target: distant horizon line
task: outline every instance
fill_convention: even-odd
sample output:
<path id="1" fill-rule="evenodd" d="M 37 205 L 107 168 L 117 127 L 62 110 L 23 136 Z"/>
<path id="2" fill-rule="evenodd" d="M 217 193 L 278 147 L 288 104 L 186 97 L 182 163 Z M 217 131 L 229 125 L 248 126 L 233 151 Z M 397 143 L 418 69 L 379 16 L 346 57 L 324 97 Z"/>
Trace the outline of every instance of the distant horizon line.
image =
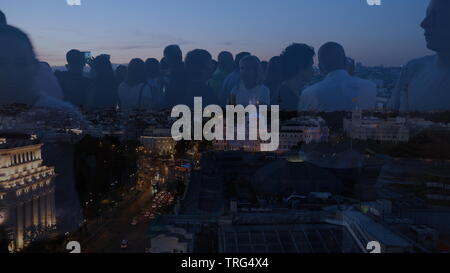
<path id="1" fill-rule="evenodd" d="M 363 63 L 359 62 L 357 63 L 361 63 L 362 67 L 371 68 L 381 67 L 386 68 L 400 68 L 404 66 L 405 65 L 388 65 L 384 64 L 372 65 L 366 65 Z M 55 65 L 50 63 L 50 62 L 43 60 L 38 60 L 41 62 L 45 62 L 49 64 L 51 68 L 66 68 L 65 66 L 68 64 L 59 64 Z M 119 66 L 121 65 L 128 66 L 128 63 L 119 63 L 111 62 L 112 66 Z M 316 69 L 319 69 L 318 65 L 316 65 L 312 66 Z M 158 58 L 154 58 L 157 59 L 159 62 Z M 86 67 L 89 67 L 87 64 Z M 154 57 L 150 57 L 148 58 L 152 58 Z M 141 59 L 144 60 L 145 62 L 145 59 Z M 267 60 L 262 60 L 265 61 Z"/>

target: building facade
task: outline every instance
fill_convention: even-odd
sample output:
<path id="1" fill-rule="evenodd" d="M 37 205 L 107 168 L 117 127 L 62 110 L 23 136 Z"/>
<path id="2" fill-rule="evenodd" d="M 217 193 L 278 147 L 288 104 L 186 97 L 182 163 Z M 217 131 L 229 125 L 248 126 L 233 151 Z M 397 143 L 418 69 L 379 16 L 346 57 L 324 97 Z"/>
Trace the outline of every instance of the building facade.
<path id="1" fill-rule="evenodd" d="M 348 136 L 353 139 L 366 140 L 373 140 L 381 142 L 391 142 L 395 143 L 404 142 L 408 142 L 410 138 L 410 130 L 404 118 L 390 118 L 385 120 L 374 117 L 367 118 L 363 118 L 361 110 L 354 110 L 351 119 L 344 119 L 344 130 Z"/>
<path id="2" fill-rule="evenodd" d="M 286 152 L 296 146 L 300 143 L 313 143 L 324 142 L 328 141 L 329 135 L 329 129 L 326 125 L 326 122 L 320 117 L 310 117 L 306 116 L 292 119 L 286 122 L 281 125 L 279 139 L 280 143 L 279 145 L 278 152 Z"/>
<path id="3" fill-rule="evenodd" d="M 41 238 L 56 228 L 56 223 L 54 193 L 54 181 L 55 175 L 54 168 L 43 165 L 41 150 L 42 145 L 33 140 L 18 140 L 2 139 L 0 146 L 0 226 L 4 225 L 8 231 L 11 241 L 8 249 L 12 252 L 19 251 L 33 241 Z"/>
<path id="4" fill-rule="evenodd" d="M 164 155 L 171 155 L 175 152 L 176 141 L 172 138 L 170 129 L 164 128 L 149 128 L 144 131 L 144 135 L 140 137 L 140 141 L 142 145 L 150 151 L 155 154 Z"/>

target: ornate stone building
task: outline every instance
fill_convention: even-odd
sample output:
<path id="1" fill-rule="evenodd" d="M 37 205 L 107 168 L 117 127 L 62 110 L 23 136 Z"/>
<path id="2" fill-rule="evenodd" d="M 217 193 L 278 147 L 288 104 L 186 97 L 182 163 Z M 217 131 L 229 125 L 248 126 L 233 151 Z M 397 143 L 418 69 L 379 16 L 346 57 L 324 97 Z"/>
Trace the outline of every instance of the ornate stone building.
<path id="1" fill-rule="evenodd" d="M 19 251 L 25 247 L 34 240 L 42 239 L 51 231 L 55 229 L 56 225 L 54 193 L 54 181 L 55 175 L 54 168 L 43 165 L 43 161 L 41 155 L 41 149 L 42 145 L 32 138 L 23 136 L 22 137 L 0 138 L 0 226 L 5 226 L 10 236 L 11 242 L 8 249 L 13 252 Z"/>

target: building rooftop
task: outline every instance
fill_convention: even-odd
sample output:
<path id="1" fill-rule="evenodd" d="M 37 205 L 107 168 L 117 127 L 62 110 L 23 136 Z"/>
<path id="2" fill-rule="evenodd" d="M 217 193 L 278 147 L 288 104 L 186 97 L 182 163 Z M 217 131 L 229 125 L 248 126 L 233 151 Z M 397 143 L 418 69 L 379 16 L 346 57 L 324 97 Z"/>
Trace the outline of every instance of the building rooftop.
<path id="1" fill-rule="evenodd" d="M 389 246 L 402 247 L 408 247 L 412 245 L 401 237 L 397 235 L 387 228 L 371 219 L 369 216 L 365 215 L 360 212 L 356 211 L 345 211 L 344 214 L 348 217 L 357 220 L 358 224 L 360 225 L 369 233 L 380 242 L 385 245 Z"/>
<path id="2" fill-rule="evenodd" d="M 20 147 L 28 146 L 38 144 L 39 142 L 31 136 L 32 135 L 17 132 L 7 131 L 1 131 L 0 134 L 0 149 L 12 149 Z"/>
<path id="3" fill-rule="evenodd" d="M 225 253 L 357 253 L 361 252 L 352 238 L 346 229 L 337 225 L 323 224 L 302 224 L 298 225 L 251 225 L 223 227 L 220 231 L 219 235 L 220 247 L 220 252 Z"/>

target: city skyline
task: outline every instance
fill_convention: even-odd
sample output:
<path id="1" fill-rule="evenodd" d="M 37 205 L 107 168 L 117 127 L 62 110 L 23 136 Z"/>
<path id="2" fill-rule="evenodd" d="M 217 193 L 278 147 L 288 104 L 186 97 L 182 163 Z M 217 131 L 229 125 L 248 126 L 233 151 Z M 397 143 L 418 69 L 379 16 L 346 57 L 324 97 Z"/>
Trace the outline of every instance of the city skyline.
<path id="1" fill-rule="evenodd" d="M 210 51 L 214 57 L 222 50 L 228 50 L 235 54 L 241 51 L 249 51 L 265 60 L 280 53 L 288 45 L 293 42 L 307 43 L 315 47 L 317 52 L 320 45 L 328 41 L 336 41 L 343 44 L 349 56 L 366 65 L 400 66 L 415 58 L 431 54 L 426 48 L 420 23 L 424 17 L 428 0 L 404 1 L 406 0 L 383 1 L 381 6 L 369 6 L 364 0 L 350 0 L 342 1 L 324 0 L 316 1 L 304 0 L 300 1 L 286 0 L 281 7 L 277 1 L 269 0 L 260 1 L 250 0 L 242 2 L 224 3 L 203 0 L 191 1 L 188 6 L 185 1 L 149 1 L 138 0 L 128 3 L 117 0 L 82 1 L 82 6 L 70 6 L 63 0 L 48 0 L 28 3 L 24 6 L 22 1 L 0 0 L 2 10 L 6 15 L 10 24 L 17 26 L 27 32 L 33 40 L 39 58 L 55 66 L 65 64 L 65 53 L 72 48 L 89 51 L 96 55 L 103 53 L 111 54 L 113 63 L 127 63 L 132 58 L 162 57 L 162 49 L 169 44 L 180 44 L 184 54 L 195 48 L 204 48 Z M 326 19 L 320 21 L 319 14 Z"/>

